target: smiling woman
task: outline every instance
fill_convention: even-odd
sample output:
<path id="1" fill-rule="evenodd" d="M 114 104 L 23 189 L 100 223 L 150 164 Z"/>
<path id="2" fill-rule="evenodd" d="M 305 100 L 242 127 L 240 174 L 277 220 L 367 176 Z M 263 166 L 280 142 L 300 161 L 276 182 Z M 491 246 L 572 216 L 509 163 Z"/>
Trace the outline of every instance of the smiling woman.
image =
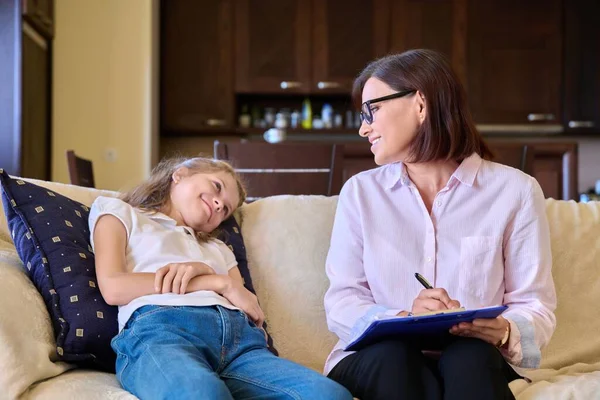
<path id="1" fill-rule="evenodd" d="M 543 194 L 537 181 L 519 170 L 489 161 L 491 154 L 472 121 L 463 87 L 443 56 L 431 50 L 413 50 L 379 59 L 368 65 L 353 84 L 353 101 L 361 110 L 362 123 L 358 133 L 370 142 L 375 162 L 381 167 L 357 174 L 348 180 L 340 193 L 326 266 L 331 285 L 324 298 L 329 328 L 340 338 L 325 366 L 328 376 L 346 386 L 354 396 L 367 400 L 462 398 L 467 399 L 513 399 L 507 383 L 519 377 L 510 366 L 534 367 L 540 364 L 540 348 L 547 344 L 555 328 L 556 297 L 551 272 L 550 241 Z M 372 344 L 356 352 L 343 351 L 376 319 L 464 307 L 470 309 L 500 305 L 507 305 L 507 310 L 498 318 L 480 319 L 454 326 L 442 335 L 431 338 L 400 337 Z M 416 272 L 433 284 L 424 290 L 414 277 Z"/>

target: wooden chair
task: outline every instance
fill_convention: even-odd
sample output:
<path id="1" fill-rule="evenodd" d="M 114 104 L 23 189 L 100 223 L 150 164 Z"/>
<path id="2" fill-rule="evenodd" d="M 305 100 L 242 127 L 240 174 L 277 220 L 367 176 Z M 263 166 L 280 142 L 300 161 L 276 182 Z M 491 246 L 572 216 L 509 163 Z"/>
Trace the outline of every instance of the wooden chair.
<path id="1" fill-rule="evenodd" d="M 515 143 L 491 142 L 487 142 L 494 155 L 493 161 L 516 168 L 530 175 L 533 175 L 534 153 L 533 146 L 525 144 Z"/>
<path id="2" fill-rule="evenodd" d="M 95 186 L 92 164 L 92 161 L 76 156 L 73 150 L 68 150 L 66 154 L 71 185 L 72 184 L 85 187 L 94 188 Z"/>
<path id="3" fill-rule="evenodd" d="M 307 143 L 292 143 L 272 144 L 260 142 L 249 142 L 227 143 L 215 141 L 214 146 L 214 158 L 230 162 L 242 178 L 247 187 L 249 202 L 267 196 L 287 194 L 300 195 L 323 195 L 330 196 L 339 194 L 342 186 L 342 173 L 344 157 L 342 145 L 335 144 Z"/>

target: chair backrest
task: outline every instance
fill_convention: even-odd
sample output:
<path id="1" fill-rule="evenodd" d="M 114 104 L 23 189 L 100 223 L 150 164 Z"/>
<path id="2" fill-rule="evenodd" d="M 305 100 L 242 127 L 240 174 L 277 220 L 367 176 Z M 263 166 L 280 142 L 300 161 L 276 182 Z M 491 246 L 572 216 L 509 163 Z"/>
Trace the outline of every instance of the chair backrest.
<path id="1" fill-rule="evenodd" d="M 70 179 L 70 183 L 76 185 L 86 187 L 94 188 L 95 186 L 92 163 L 92 161 L 76 156 L 73 150 L 68 150 L 66 153 Z"/>
<path id="2" fill-rule="evenodd" d="M 330 196 L 339 194 L 342 186 L 342 172 L 344 159 L 343 150 L 343 145 L 335 144 L 311 143 L 289 143 L 273 144 L 258 142 L 246 142 L 226 143 L 215 141 L 214 146 L 214 158 L 230 162 L 242 178 L 247 187 L 249 202 L 264 197 L 283 194 L 306 195 L 323 195 Z"/>
<path id="3" fill-rule="evenodd" d="M 534 153 L 532 145 L 513 143 L 490 142 L 488 143 L 494 155 L 493 161 L 516 168 L 530 175 L 533 175 L 533 171 Z"/>

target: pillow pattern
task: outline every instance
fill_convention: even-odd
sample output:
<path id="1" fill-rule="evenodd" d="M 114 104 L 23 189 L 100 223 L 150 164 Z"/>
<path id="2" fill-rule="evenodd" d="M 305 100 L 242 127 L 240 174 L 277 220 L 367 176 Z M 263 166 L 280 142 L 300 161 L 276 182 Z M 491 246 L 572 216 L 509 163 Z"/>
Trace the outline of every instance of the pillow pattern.
<path id="1" fill-rule="evenodd" d="M 15 246 L 29 276 L 42 296 L 50 315 L 54 330 L 59 359 L 84 367 L 113 372 L 115 367 L 115 355 L 110 346 L 110 341 L 118 332 L 117 317 L 118 307 L 107 305 L 99 291 L 95 271 L 94 256 L 90 243 L 88 223 L 89 209 L 84 205 L 50 190 L 19 179 L 13 179 L 4 171 L 0 169 L 0 180 L 4 209 Z"/>
<path id="2" fill-rule="evenodd" d="M 219 237 L 233 252 L 238 263 L 238 267 L 244 281 L 244 286 L 250 291 L 256 295 L 252 281 L 248 266 L 246 251 L 240 227 L 233 216 L 222 222 L 220 226 L 221 231 Z M 267 324 L 266 322 L 262 325 L 267 335 L 268 349 L 275 355 L 279 355 L 274 345 L 273 340 L 267 329 Z"/>

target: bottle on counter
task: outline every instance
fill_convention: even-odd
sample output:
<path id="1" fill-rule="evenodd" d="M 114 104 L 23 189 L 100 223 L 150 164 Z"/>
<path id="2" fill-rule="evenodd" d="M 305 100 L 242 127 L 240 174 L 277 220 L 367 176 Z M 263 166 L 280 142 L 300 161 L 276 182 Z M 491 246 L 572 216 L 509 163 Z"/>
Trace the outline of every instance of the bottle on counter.
<path id="1" fill-rule="evenodd" d="M 242 107 L 242 111 L 239 117 L 239 119 L 238 123 L 241 128 L 249 128 L 251 125 L 252 120 L 251 116 L 248 111 L 248 107 L 249 106 L 245 105 Z"/>
<path id="2" fill-rule="evenodd" d="M 321 115 L 321 119 L 323 124 L 323 128 L 332 128 L 333 126 L 333 109 L 331 105 L 327 103 L 325 103 L 322 108 Z"/>
<path id="3" fill-rule="evenodd" d="M 290 127 L 294 129 L 294 128 L 298 128 L 298 126 L 300 122 L 301 115 L 300 111 L 296 110 L 295 110 L 291 113 L 290 118 Z"/>
<path id="4" fill-rule="evenodd" d="M 309 98 L 308 97 L 303 101 L 302 110 L 302 120 L 301 124 L 304 129 L 311 129 L 312 127 L 312 108 L 311 103 Z"/>

